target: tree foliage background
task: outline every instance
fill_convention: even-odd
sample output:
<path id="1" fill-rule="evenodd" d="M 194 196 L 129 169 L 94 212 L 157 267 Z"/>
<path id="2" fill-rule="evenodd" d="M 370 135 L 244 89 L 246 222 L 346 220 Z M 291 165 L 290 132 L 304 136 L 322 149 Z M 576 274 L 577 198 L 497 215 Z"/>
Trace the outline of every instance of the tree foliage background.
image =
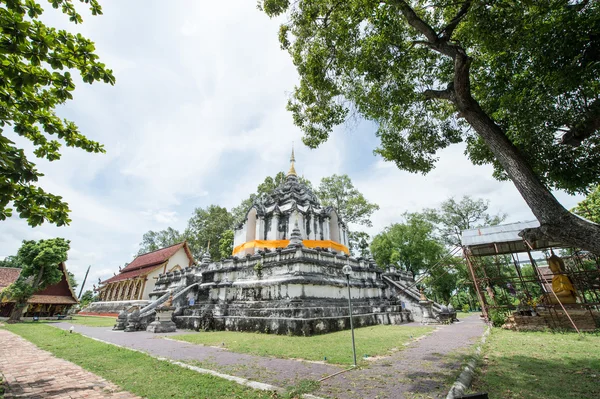
<path id="1" fill-rule="evenodd" d="M 6 0 L 0 10 L 0 221 L 12 216 L 14 211 L 33 227 L 47 221 L 60 226 L 70 223 L 68 206 L 59 195 L 46 192 L 36 183 L 43 174 L 10 137 L 11 133 L 32 141 L 35 156 L 52 162 L 61 158 L 61 146 L 76 147 L 92 153 L 104 153 L 103 146 L 82 134 L 74 122 L 57 116 L 57 107 L 72 99 L 76 81 L 71 72 L 78 72 L 83 82 L 91 84 L 97 80 L 114 85 L 115 79 L 111 70 L 100 62 L 93 42 L 80 34 L 74 34 L 46 25 L 43 20 L 44 8 L 34 0 Z M 78 24 L 83 21 L 71 0 L 50 0 L 47 5 L 60 9 L 71 22 Z M 101 8 L 96 0 L 79 0 L 88 4 L 92 15 L 102 14 Z"/>

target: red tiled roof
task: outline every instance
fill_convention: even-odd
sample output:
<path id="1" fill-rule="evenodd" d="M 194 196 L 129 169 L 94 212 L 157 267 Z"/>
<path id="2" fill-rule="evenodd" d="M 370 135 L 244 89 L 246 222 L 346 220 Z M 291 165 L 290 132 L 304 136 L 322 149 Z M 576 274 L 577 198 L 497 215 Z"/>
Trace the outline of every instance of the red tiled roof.
<path id="1" fill-rule="evenodd" d="M 8 268 L 0 267 L 0 291 L 11 284 L 16 281 L 19 276 L 21 272 L 21 269 L 17 268 Z"/>
<path id="2" fill-rule="evenodd" d="M 161 264 L 168 260 L 172 256 L 181 248 L 185 245 L 185 241 L 177 244 L 148 253 L 140 255 L 137 257 L 121 271 L 121 273 L 137 269 L 156 265 Z"/>
<path id="3" fill-rule="evenodd" d="M 147 274 L 151 272 L 156 269 L 162 265 L 162 262 L 152 267 L 145 267 L 130 271 L 124 271 L 125 269 L 118 274 L 102 282 L 102 284 L 105 284 L 114 282 L 133 278 Z"/>
<path id="4" fill-rule="evenodd" d="M 39 304 L 56 304 L 60 305 L 67 304 L 75 304 L 78 302 L 70 296 L 50 295 L 34 295 L 26 302 L 30 303 L 35 304 L 41 303 Z"/>

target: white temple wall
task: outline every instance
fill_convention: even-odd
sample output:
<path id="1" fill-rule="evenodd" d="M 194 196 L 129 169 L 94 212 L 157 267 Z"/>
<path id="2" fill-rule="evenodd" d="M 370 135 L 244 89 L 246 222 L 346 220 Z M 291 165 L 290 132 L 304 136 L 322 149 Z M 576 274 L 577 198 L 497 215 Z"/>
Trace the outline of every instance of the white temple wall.
<path id="1" fill-rule="evenodd" d="M 191 265 L 188 257 L 184 249 L 185 248 L 180 248 L 168 261 L 166 269 L 166 271 L 169 271 L 174 267 L 178 265 L 183 269 Z"/>
<path id="2" fill-rule="evenodd" d="M 154 290 L 158 276 L 164 272 L 165 268 L 164 267 L 160 267 L 158 268 L 147 275 L 147 281 L 145 282 L 145 286 L 143 291 L 142 300 L 149 300 L 150 298 L 149 294 L 154 291 Z"/>
<path id="3" fill-rule="evenodd" d="M 247 222 L 244 222 L 242 228 L 238 230 L 234 230 L 234 248 L 244 243 L 246 239 L 246 228 Z"/>
<path id="4" fill-rule="evenodd" d="M 278 240 L 278 234 L 279 214 L 274 214 L 272 215 L 271 222 L 271 227 L 268 233 L 267 241 L 268 240 Z"/>
<path id="5" fill-rule="evenodd" d="M 332 212 L 330 216 L 329 231 L 330 229 L 329 234 L 330 238 L 329 239 L 335 242 L 341 243 L 340 238 L 340 228 L 338 218 L 336 213 Z"/>

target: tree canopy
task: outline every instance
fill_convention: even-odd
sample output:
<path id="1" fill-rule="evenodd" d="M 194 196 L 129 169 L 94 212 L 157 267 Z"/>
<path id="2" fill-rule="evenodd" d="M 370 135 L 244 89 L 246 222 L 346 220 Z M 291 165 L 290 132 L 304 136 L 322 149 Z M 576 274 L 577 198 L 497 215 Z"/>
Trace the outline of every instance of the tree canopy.
<path id="1" fill-rule="evenodd" d="M 438 151 L 456 143 L 466 142 L 466 154 L 474 164 L 493 164 L 495 178 L 511 179 L 542 226 L 522 232 L 528 239 L 544 236 L 600 253 L 600 227 L 581 220 L 568 212 L 551 194 L 548 187 L 581 193 L 600 182 L 600 86 L 597 78 L 600 74 L 600 2 L 555 0 L 541 2 L 504 0 L 482 2 L 445 0 L 432 3 L 422 0 L 405 1 L 335 0 L 262 0 L 260 6 L 270 16 L 287 15 L 279 33 L 281 47 L 289 52 L 300 76 L 288 105 L 295 122 L 304 132 L 303 142 L 313 148 L 327 140 L 334 127 L 353 115 L 376 122 L 381 143 L 376 152 L 402 169 L 413 172 L 427 173 L 435 166 Z"/>
<path id="2" fill-rule="evenodd" d="M 144 234 L 142 238 L 142 241 L 139 246 L 138 255 L 158 250 L 159 249 L 170 246 L 183 241 L 187 238 L 177 230 L 169 227 L 167 229 L 159 231 L 149 231 Z"/>
<path id="3" fill-rule="evenodd" d="M 461 246 L 461 231 L 478 227 L 497 225 L 504 221 L 507 216 L 503 214 L 491 215 L 487 212 L 489 208 L 489 200 L 475 199 L 465 195 L 460 201 L 450 198 L 442 203 L 439 209 L 428 209 L 424 211 L 427 219 L 436 224 L 440 238 L 446 245 L 457 246 Z"/>
<path id="4" fill-rule="evenodd" d="M 35 156 L 50 161 L 61 159 L 61 146 L 76 147 L 92 153 L 104 152 L 103 146 L 82 134 L 74 122 L 58 117 L 56 108 L 72 99 L 75 82 L 71 72 L 78 71 L 85 84 L 100 81 L 113 85 L 115 81 L 112 71 L 99 61 L 93 42 L 79 34 L 74 34 L 48 26 L 42 20 L 44 9 L 35 0 L 12 0 L 4 2 L 0 10 L 0 153 L 0 221 L 12 216 L 14 210 L 32 226 L 41 225 L 45 220 L 60 226 L 70 223 L 68 206 L 60 196 L 45 191 L 37 185 L 38 179 L 43 175 L 27 157 L 24 150 L 6 135 L 11 132 L 32 142 Z M 82 19 L 71 0 L 51 0 L 51 5 L 62 10 L 72 23 L 81 23 Z M 101 8 L 96 0 L 79 0 L 83 3 L 89 4 L 92 15 L 102 14 Z"/>
<path id="5" fill-rule="evenodd" d="M 590 192 L 586 198 L 577 204 L 577 206 L 573 210 L 575 213 L 587 219 L 600 224 L 600 185 L 599 185 L 591 192 Z"/>
<path id="6" fill-rule="evenodd" d="M 381 233 L 375 236 L 371 244 L 371 251 L 376 262 L 381 268 L 390 265 L 411 272 L 415 275 L 419 275 L 435 265 L 445 252 L 444 246 L 436 238 L 434 232 L 435 226 L 421 214 L 415 213 L 405 213 L 403 222 L 392 224 Z"/>
<path id="7" fill-rule="evenodd" d="M 18 252 L 18 257 L 23 267 L 18 279 L 12 284 L 2 291 L 2 296 L 15 301 L 15 306 L 11 315 L 10 320 L 15 321 L 19 319 L 26 304 L 28 299 L 37 291 L 57 283 L 61 280 L 63 274 L 58 265 L 67 260 L 67 255 L 70 248 L 70 242 L 62 238 L 49 239 L 36 241 L 24 241 Z"/>
<path id="8" fill-rule="evenodd" d="M 22 265 L 17 256 L 8 256 L 4 259 L 0 261 L 0 267 L 15 268 L 22 268 Z"/>
<path id="9" fill-rule="evenodd" d="M 210 244 L 209 254 L 212 260 L 217 260 L 221 259 L 220 244 L 222 238 L 227 237 L 226 231 L 233 229 L 233 217 L 226 208 L 215 205 L 209 205 L 206 209 L 200 208 L 196 208 L 193 215 L 189 220 L 185 233 L 191 251 L 195 259 L 200 260 Z"/>

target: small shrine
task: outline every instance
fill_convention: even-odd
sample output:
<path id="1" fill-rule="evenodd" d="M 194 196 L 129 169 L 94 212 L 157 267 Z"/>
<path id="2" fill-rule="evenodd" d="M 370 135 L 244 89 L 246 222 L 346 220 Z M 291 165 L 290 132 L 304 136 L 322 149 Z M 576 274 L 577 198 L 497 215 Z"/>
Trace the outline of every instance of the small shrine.
<path id="1" fill-rule="evenodd" d="M 519 330 L 572 329 L 579 331 L 592 331 L 600 326 L 600 259 L 592 254 L 569 247 L 559 242 L 548 241 L 543 238 L 530 242 L 519 236 L 519 232 L 527 228 L 539 228 L 539 221 L 530 221 L 503 225 L 483 227 L 462 232 L 463 248 L 474 287 L 485 317 L 496 324 L 508 329 Z"/>

